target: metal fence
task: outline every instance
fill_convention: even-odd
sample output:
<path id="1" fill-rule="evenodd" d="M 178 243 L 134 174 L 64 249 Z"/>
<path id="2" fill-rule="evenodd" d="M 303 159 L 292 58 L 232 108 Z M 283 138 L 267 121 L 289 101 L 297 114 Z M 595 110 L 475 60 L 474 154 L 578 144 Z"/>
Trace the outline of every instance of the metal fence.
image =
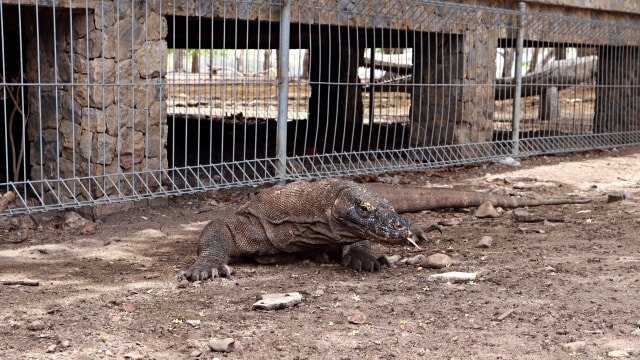
<path id="1" fill-rule="evenodd" d="M 523 4 L 515 11 L 423 0 L 390 2 L 310 0 L 292 1 L 136 1 L 72 0 L 48 3 L 4 1 L 0 10 L 2 65 L 0 77 L 3 123 L 0 189 L 17 193 L 17 202 L 5 214 L 108 204 L 236 186 L 310 178 L 345 176 L 456 165 L 541 154 L 639 144 L 640 140 L 640 26 L 611 23 L 527 12 Z"/>

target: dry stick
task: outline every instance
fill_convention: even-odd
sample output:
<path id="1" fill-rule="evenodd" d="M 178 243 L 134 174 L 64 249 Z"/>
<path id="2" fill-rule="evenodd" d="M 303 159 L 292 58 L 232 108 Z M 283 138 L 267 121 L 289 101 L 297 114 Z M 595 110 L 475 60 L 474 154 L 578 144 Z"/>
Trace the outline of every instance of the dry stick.
<path id="1" fill-rule="evenodd" d="M 34 286 L 39 286 L 39 281 L 37 280 L 33 280 L 26 279 L 22 280 L 0 280 L 0 284 L 5 285 L 15 285 Z"/>
<path id="2" fill-rule="evenodd" d="M 30 114 L 30 110 L 28 108 L 26 116 L 18 101 L 14 95 L 11 88 L 7 87 L 8 92 L 11 99 L 14 104 L 14 108 L 10 116 L 9 125 L 9 131 L 10 141 L 12 148 L 12 159 L 14 175 L 14 181 L 19 181 L 19 164 L 22 160 L 24 153 L 24 143 L 26 127 L 27 121 Z M 17 160 L 16 161 L 15 148 L 15 143 L 13 137 L 13 125 L 14 117 L 16 110 L 22 115 L 23 121 L 22 135 L 21 140 L 19 152 Z M 19 94 L 21 88 L 15 87 L 16 94 Z M 24 96 L 22 99 L 22 103 L 24 106 Z"/>

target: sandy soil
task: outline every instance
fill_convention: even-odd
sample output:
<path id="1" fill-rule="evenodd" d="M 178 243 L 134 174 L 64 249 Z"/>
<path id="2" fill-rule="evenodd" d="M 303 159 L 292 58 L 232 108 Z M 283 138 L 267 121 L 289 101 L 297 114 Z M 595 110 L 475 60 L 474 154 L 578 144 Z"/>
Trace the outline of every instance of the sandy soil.
<path id="1" fill-rule="evenodd" d="M 275 266 L 241 263 L 235 265 L 236 274 L 229 279 L 216 279 L 179 289 L 176 274 L 193 262 L 198 234 L 212 212 L 237 207 L 253 189 L 242 189 L 169 199 L 165 206 L 143 207 L 109 217 L 90 235 L 62 228 L 56 214 L 37 215 L 41 227 L 32 229 L 25 237 L 18 226 L 30 218 L 12 219 L 14 225 L 6 224 L 0 240 L 0 280 L 38 280 L 40 286 L 0 285 L 0 353 L 3 359 L 213 359 L 387 359 L 391 358 L 476 359 L 597 359 L 618 355 L 640 358 L 640 202 L 640 147 L 527 159 L 519 169 L 496 164 L 443 170 L 394 174 L 404 182 L 489 190 L 501 186 L 507 194 L 548 197 L 575 196 L 605 198 L 607 193 L 629 192 L 635 199 L 611 203 L 599 202 L 581 205 L 549 206 L 525 209 L 537 217 L 555 219 L 555 223 L 517 223 L 508 211 L 497 219 L 478 219 L 468 210 L 449 210 L 409 215 L 417 224 L 447 223 L 443 235 L 433 234 L 431 243 L 422 244 L 422 252 L 406 247 L 376 246 L 376 252 L 409 257 L 444 252 L 457 262 L 447 269 L 435 270 L 399 264 L 378 273 L 356 273 L 334 264 L 326 265 L 304 262 Z M 279 311 L 251 311 L 251 306 L 263 293 L 301 292 L 302 304 Z M 462 283 L 430 282 L 427 276 L 448 270 L 479 273 L 477 281 Z M 210 340 L 230 337 L 236 340 L 235 352 L 215 353 L 207 347 Z M 365 323 L 358 325 L 347 321 L 357 310 L 366 315 Z M 483 236 L 492 236 L 493 244 L 488 248 L 475 247 Z"/>

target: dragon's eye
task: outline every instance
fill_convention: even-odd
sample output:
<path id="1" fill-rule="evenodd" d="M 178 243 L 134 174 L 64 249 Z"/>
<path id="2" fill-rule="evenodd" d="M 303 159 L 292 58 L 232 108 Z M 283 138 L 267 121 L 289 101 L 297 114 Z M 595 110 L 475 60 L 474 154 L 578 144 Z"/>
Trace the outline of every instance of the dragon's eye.
<path id="1" fill-rule="evenodd" d="M 359 206 L 360 211 L 364 212 L 368 212 L 373 210 L 374 208 L 371 204 L 364 202 L 366 203 L 361 203 Z"/>

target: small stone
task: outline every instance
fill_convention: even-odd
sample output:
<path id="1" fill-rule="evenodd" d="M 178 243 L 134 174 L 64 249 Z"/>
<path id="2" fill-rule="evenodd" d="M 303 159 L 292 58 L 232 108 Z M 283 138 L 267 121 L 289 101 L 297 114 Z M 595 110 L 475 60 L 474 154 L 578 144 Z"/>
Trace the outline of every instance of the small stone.
<path id="1" fill-rule="evenodd" d="M 491 247 L 492 243 L 493 240 L 491 236 L 483 236 L 480 240 L 476 246 L 478 248 L 487 248 Z"/>
<path id="2" fill-rule="evenodd" d="M 496 210 L 493 205 L 490 201 L 487 201 L 482 204 L 478 207 L 474 213 L 474 217 L 475 216 L 479 218 L 496 218 L 500 216 L 500 215 Z"/>
<path id="3" fill-rule="evenodd" d="M 90 222 L 89 221 L 77 213 L 73 211 L 68 211 L 64 216 L 63 223 L 63 227 L 66 229 L 80 229 L 85 225 Z"/>
<path id="4" fill-rule="evenodd" d="M 459 221 L 458 221 L 454 219 L 446 219 L 442 220 L 439 220 L 437 224 L 442 226 L 449 227 L 454 226 L 459 224 Z"/>
<path id="5" fill-rule="evenodd" d="M 31 331 L 40 331 L 45 329 L 46 328 L 46 324 L 41 320 L 34 320 L 27 325 L 27 329 Z"/>
<path id="6" fill-rule="evenodd" d="M 46 352 L 48 353 L 52 353 L 56 352 L 57 349 L 57 345 L 53 344 L 55 345 L 49 345 L 51 346 L 47 347 Z"/>
<path id="7" fill-rule="evenodd" d="M 397 255 L 386 256 L 386 258 L 390 266 L 396 264 L 397 262 L 401 260 L 401 256 L 396 254 Z"/>
<path id="8" fill-rule="evenodd" d="M 109 350 L 105 350 L 105 355 L 110 356 L 114 356 L 114 353 L 113 352 Z"/>
<path id="9" fill-rule="evenodd" d="M 180 280 L 177 286 L 179 288 L 187 288 L 189 286 L 190 282 L 186 279 L 181 279 L 183 280 Z"/>
<path id="10" fill-rule="evenodd" d="M 523 189 L 527 186 L 522 182 L 518 182 L 516 183 L 515 183 L 511 186 L 515 189 Z"/>
<path id="11" fill-rule="evenodd" d="M 350 323 L 357 324 L 363 324 L 365 323 L 367 319 L 365 314 L 359 311 L 356 311 L 350 316 L 348 320 Z"/>
<path id="12" fill-rule="evenodd" d="M 561 348 L 565 351 L 569 353 L 574 353 L 578 351 L 585 346 L 586 346 L 586 342 L 584 341 L 574 341 L 576 342 L 565 343 L 561 344 Z"/>
<path id="13" fill-rule="evenodd" d="M 198 350 L 195 350 L 190 353 L 190 357 L 196 358 L 201 356 L 202 354 L 202 352 Z"/>
<path id="14" fill-rule="evenodd" d="M 432 268 L 439 269 L 444 268 L 453 264 L 453 259 L 445 254 L 437 253 L 429 256 L 420 261 L 420 266 L 424 268 Z"/>
<path id="15" fill-rule="evenodd" d="M 610 358 L 625 358 L 630 356 L 630 355 L 627 351 L 621 350 L 614 350 L 609 352 L 608 351 L 607 356 Z"/>
<path id="16" fill-rule="evenodd" d="M 218 352 L 233 352 L 235 349 L 235 340 L 232 338 L 225 338 L 223 339 L 217 339 L 211 340 L 208 344 L 209 348 L 213 351 Z"/>
<path id="17" fill-rule="evenodd" d="M 71 344 L 69 340 L 64 340 L 60 343 L 60 347 L 63 348 L 68 348 L 72 345 Z"/>
<path id="18" fill-rule="evenodd" d="M 263 294 L 262 299 L 253 304 L 252 309 L 257 310 L 277 310 L 287 308 L 301 303 L 302 298 L 300 292 L 293 292 L 291 293 Z"/>
<path id="19" fill-rule="evenodd" d="M 406 258 L 406 263 L 409 265 L 415 265 L 421 262 L 425 257 L 425 255 L 421 254 L 414 256 L 407 259 Z"/>
<path id="20" fill-rule="evenodd" d="M 194 327 L 200 326 L 201 322 L 200 320 L 186 320 L 186 323 Z"/>
<path id="21" fill-rule="evenodd" d="M 632 195 L 628 193 L 617 193 L 613 194 L 608 194 L 607 201 L 608 203 L 620 201 L 624 200 L 628 200 L 632 199 Z"/>
<path id="22" fill-rule="evenodd" d="M 144 357 L 144 356 L 138 353 L 132 352 L 133 353 L 128 353 L 124 355 L 124 358 L 127 359 L 131 359 L 136 360 L 143 359 Z"/>
<path id="23" fill-rule="evenodd" d="M 512 213 L 514 219 L 520 221 L 524 221 L 530 218 L 531 214 L 525 210 L 523 209 L 517 208 L 519 209 L 514 209 Z"/>
<path id="24" fill-rule="evenodd" d="M 544 220 L 543 225 L 547 227 L 554 227 L 557 225 L 547 220 Z"/>
<path id="25" fill-rule="evenodd" d="M 636 336 L 640 336 L 640 328 L 635 329 L 632 333 L 631 331 L 631 335 Z"/>

